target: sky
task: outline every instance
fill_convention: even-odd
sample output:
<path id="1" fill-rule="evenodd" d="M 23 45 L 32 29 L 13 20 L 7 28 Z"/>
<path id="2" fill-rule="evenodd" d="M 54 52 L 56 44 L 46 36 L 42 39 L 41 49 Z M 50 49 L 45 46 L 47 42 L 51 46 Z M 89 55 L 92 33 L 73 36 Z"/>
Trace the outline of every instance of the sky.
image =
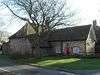
<path id="1" fill-rule="evenodd" d="M 82 18 L 80 19 L 82 19 L 81 24 L 86 24 L 91 23 L 91 21 L 96 19 L 96 21 L 97 19 L 99 23 L 100 17 L 99 19 L 100 15 L 100 0 L 69 0 L 73 9 L 80 11 L 79 12 L 78 16 Z"/>
<path id="2" fill-rule="evenodd" d="M 80 22 L 77 23 L 77 25 L 82 25 L 89 24 L 93 23 L 91 22 L 96 19 L 99 26 L 100 22 L 100 0 L 66 0 L 66 3 L 70 5 L 68 6 L 70 6 L 72 10 L 74 10 L 78 12 L 76 15 L 76 17 L 80 19 Z M 0 7 L 0 30 L 2 30 L 10 32 L 12 34 L 19 30 L 25 23 L 24 21 L 17 21 L 17 19 L 13 19 L 12 16 L 13 16 L 10 11 L 6 8 L 4 7 Z"/>

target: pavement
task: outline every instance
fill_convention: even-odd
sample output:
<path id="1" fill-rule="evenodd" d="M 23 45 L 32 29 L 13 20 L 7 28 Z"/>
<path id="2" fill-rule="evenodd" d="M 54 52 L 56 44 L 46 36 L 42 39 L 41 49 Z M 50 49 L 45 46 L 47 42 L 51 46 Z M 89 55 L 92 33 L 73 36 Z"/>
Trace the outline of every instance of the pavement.
<path id="1" fill-rule="evenodd" d="M 100 70 L 96 69 L 98 70 L 67 70 L 67 72 L 69 72 L 73 73 L 77 75 L 100 75 Z M 99 64 L 98 66 L 100 66 Z"/>
<path id="2" fill-rule="evenodd" d="M 0 59 L 0 75 L 78 75 L 73 73 L 61 71 L 53 70 L 45 69 L 37 67 L 34 67 L 30 65 L 18 65 L 13 61 L 9 59 Z"/>

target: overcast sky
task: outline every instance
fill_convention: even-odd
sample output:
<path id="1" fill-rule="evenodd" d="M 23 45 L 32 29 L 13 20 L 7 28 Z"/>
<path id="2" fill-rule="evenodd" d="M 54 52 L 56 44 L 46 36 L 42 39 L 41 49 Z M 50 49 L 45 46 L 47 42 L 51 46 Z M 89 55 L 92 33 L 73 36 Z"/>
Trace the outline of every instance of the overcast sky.
<path id="1" fill-rule="evenodd" d="M 76 17 L 81 19 L 81 20 L 78 24 L 78 25 L 91 24 L 94 19 L 97 19 L 98 23 L 99 26 L 100 18 L 100 0 L 66 0 L 68 1 L 65 1 L 69 3 L 69 7 L 70 5 L 73 11 L 74 10 L 78 11 L 78 15 L 77 13 Z M 24 24 L 26 22 L 20 21 L 22 22 L 15 20 L 14 20 L 11 18 L 12 16 L 9 10 L 4 8 L 0 7 L 0 24 L 1 22 L 0 30 L 4 30 L 10 32 L 10 33 L 14 33 L 20 29 Z"/>

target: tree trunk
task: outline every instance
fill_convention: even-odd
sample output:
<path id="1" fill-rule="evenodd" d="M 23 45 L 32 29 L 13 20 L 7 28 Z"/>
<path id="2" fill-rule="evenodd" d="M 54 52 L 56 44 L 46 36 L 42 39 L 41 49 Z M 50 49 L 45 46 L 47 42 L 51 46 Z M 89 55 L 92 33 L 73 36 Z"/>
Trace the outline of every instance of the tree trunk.
<path id="1" fill-rule="evenodd" d="M 36 41 L 35 45 L 34 54 L 35 57 L 39 57 L 40 58 L 41 57 L 41 53 L 40 42 L 40 35 L 37 33 L 35 37 L 36 38 L 35 43 Z"/>

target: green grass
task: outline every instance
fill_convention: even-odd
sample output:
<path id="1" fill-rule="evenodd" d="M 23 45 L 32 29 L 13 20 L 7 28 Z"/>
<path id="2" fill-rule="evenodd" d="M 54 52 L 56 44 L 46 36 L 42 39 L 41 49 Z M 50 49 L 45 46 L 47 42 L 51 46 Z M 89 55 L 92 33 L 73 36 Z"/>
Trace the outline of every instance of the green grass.
<path id="1" fill-rule="evenodd" d="M 95 58 L 87 58 L 89 59 L 85 58 L 73 58 L 69 57 L 71 58 L 65 57 L 44 57 L 40 59 L 28 58 L 30 59 L 20 59 L 16 60 L 18 64 L 30 64 L 36 66 L 42 67 L 45 68 L 56 69 L 71 70 L 87 70 L 85 69 L 89 70 L 100 69 L 100 59 L 98 58 L 99 59 Z"/>
<path id="2" fill-rule="evenodd" d="M 8 60 L 9 56 L 7 55 L 0 54 L 0 59 L 6 59 L 7 58 Z"/>

